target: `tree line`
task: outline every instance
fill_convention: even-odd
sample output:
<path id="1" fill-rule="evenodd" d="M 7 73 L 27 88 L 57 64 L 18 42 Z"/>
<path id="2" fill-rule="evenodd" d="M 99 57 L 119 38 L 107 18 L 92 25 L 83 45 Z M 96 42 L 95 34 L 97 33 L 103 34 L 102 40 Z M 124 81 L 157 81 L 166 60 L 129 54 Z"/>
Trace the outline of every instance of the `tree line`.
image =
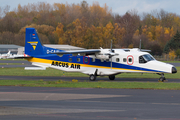
<path id="1" fill-rule="evenodd" d="M 142 42 L 142 48 L 151 49 L 153 55 L 160 55 L 164 52 L 167 53 L 167 50 L 165 48 L 169 42 L 175 35 L 180 28 L 180 16 L 174 13 L 170 13 L 163 10 L 159 11 L 155 10 L 150 13 L 144 13 L 139 16 L 138 11 L 134 10 L 127 11 L 124 15 L 116 14 L 105 4 L 102 8 L 97 1 L 90 5 L 85 1 L 80 2 L 82 3 L 76 4 L 71 4 L 55 3 L 52 5 L 48 3 L 42 2 L 35 3 L 22 6 L 19 4 L 13 11 L 9 11 L 10 7 L 8 6 L 4 7 L 0 7 L 0 44 L 15 44 L 24 46 L 25 28 L 30 27 L 36 28 L 43 43 L 58 44 L 67 44 L 80 47 L 88 48 L 92 49 L 101 47 L 105 48 L 109 48 L 111 39 L 112 39 L 114 44 L 113 47 L 116 48 L 128 48 L 139 47 L 139 42 L 141 38 Z M 174 49 L 171 47 L 168 48 L 174 51 L 178 51 L 179 48 Z M 177 54 L 180 52 L 174 52 Z"/>

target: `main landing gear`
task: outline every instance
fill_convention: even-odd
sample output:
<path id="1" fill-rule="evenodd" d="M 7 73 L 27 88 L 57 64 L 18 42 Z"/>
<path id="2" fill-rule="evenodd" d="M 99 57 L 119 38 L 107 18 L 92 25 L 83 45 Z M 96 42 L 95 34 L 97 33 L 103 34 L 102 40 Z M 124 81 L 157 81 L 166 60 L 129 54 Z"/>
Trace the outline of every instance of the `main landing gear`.
<path id="1" fill-rule="evenodd" d="M 95 81 L 96 79 L 96 75 L 91 74 L 89 77 L 90 82 L 91 81 Z"/>
<path id="2" fill-rule="evenodd" d="M 89 79 L 91 81 L 95 81 L 97 76 L 97 73 L 98 69 L 96 69 L 94 73 L 95 74 L 90 74 Z"/>
<path id="3" fill-rule="evenodd" d="M 97 76 L 92 74 L 89 76 L 89 80 L 91 81 L 95 81 Z M 111 80 L 115 80 L 115 75 L 110 75 L 109 78 Z"/>
<path id="4" fill-rule="evenodd" d="M 161 75 L 161 76 L 158 81 L 160 82 L 164 82 L 166 79 L 164 76 L 163 72 Z"/>
<path id="5" fill-rule="evenodd" d="M 111 80 L 115 80 L 115 75 L 110 75 L 109 78 Z"/>

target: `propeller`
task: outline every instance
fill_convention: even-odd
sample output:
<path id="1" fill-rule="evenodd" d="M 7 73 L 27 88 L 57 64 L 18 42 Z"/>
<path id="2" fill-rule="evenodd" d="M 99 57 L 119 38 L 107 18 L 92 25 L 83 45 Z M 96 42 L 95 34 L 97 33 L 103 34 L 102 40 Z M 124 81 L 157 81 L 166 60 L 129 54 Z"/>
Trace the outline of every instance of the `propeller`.
<path id="1" fill-rule="evenodd" d="M 110 49 L 111 47 L 111 52 L 113 52 L 112 49 L 112 38 L 111 40 L 111 44 Z"/>
<path id="2" fill-rule="evenodd" d="M 115 52 L 112 48 L 113 41 L 111 40 L 110 50 L 106 51 L 108 50 L 102 50 L 104 49 L 100 47 L 101 51 L 102 54 L 103 52 L 103 55 L 107 56 L 106 59 L 110 59 L 111 63 L 111 70 L 112 68 L 112 57 L 120 54 L 116 53 Z"/>
<path id="3" fill-rule="evenodd" d="M 111 40 L 110 52 L 108 53 L 109 57 L 110 58 L 111 58 L 116 55 L 120 55 L 118 54 L 113 52 L 115 51 L 112 49 L 112 42 L 114 41 Z"/>
<path id="4" fill-rule="evenodd" d="M 110 50 L 109 57 L 111 60 L 111 70 L 112 68 L 112 57 L 116 55 L 118 55 L 120 54 L 114 53 L 114 49 L 113 51 L 112 46 L 113 42 L 111 38 L 111 43 Z"/>

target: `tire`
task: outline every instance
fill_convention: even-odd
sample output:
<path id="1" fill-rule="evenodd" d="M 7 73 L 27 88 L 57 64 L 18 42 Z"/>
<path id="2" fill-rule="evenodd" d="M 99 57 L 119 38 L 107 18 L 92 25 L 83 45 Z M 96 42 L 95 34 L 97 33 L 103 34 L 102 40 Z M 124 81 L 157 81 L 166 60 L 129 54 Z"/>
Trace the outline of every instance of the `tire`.
<path id="1" fill-rule="evenodd" d="M 160 77 L 159 80 L 160 82 L 164 82 L 165 79 L 166 81 L 165 77 Z"/>
<path id="2" fill-rule="evenodd" d="M 115 80 L 115 75 L 110 75 L 109 78 L 111 80 Z"/>
<path id="3" fill-rule="evenodd" d="M 89 78 L 90 81 L 95 81 L 96 80 L 96 76 L 94 75 L 90 75 Z"/>

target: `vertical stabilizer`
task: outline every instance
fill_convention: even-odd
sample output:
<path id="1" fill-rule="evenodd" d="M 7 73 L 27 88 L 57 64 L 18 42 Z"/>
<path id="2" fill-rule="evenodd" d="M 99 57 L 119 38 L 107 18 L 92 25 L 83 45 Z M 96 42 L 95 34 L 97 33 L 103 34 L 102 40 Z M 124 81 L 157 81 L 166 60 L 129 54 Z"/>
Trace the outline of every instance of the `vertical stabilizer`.
<path id="1" fill-rule="evenodd" d="M 25 43 L 25 54 L 26 54 L 30 56 L 39 55 L 43 55 L 47 54 L 44 50 L 44 48 L 41 43 L 39 39 L 38 35 L 35 28 L 26 28 Z"/>
<path id="2" fill-rule="evenodd" d="M 10 55 L 11 51 L 8 51 L 7 55 Z"/>

